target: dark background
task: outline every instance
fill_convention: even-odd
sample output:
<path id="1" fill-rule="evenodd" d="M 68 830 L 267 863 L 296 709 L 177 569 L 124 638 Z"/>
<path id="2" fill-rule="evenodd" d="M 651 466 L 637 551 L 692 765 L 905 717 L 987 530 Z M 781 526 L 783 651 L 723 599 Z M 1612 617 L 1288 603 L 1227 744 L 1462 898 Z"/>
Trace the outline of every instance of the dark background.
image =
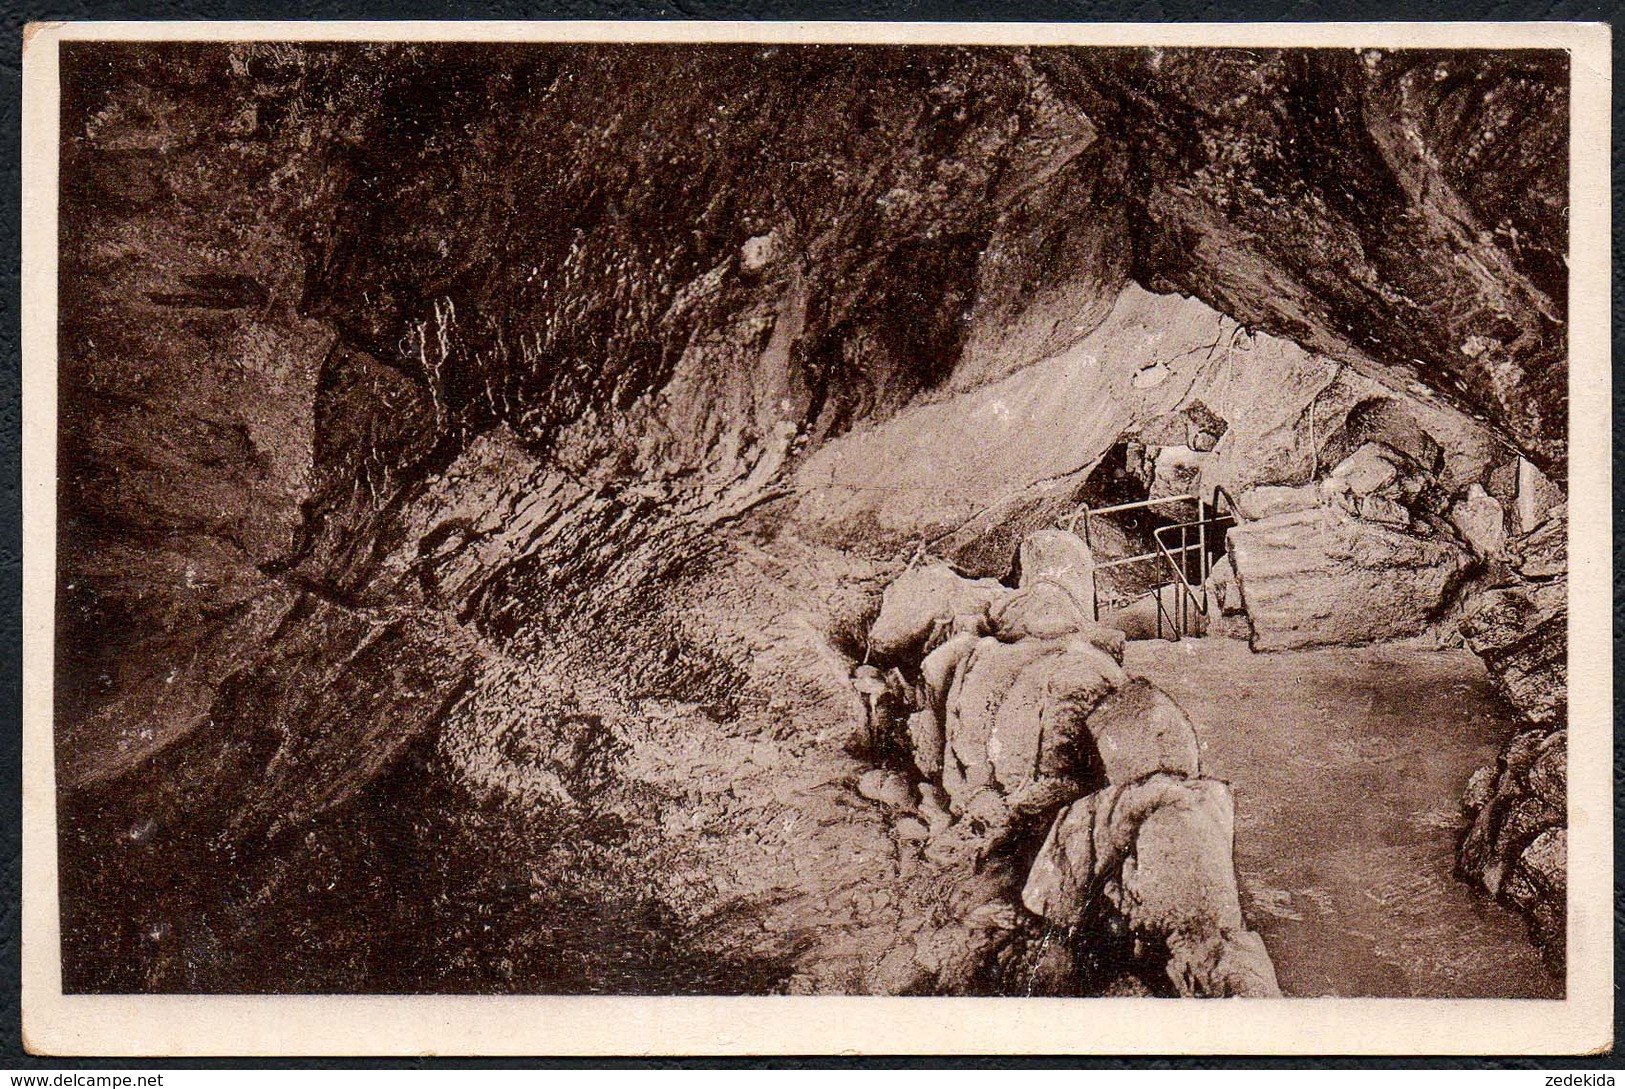
<path id="1" fill-rule="evenodd" d="M 1233 0 L 1223 3 L 1188 0 L 842 0 L 568 0 L 561 2 L 442 3 L 433 0 L 125 0 L 105 3 L 5 4 L 0 119 L 14 153 L 6 157 L 3 182 L 7 204 L 15 212 L 0 225 L 6 257 L 0 294 L 0 357 L 5 370 L 0 396 L 0 576 L 0 605 L 9 652 L 0 663 L 0 685 L 8 710 L 0 755 L 0 797 L 6 799 L 0 839 L 0 1067 L 23 1069 L 162 1068 L 171 1064 L 154 1060 L 33 1058 L 22 1050 L 19 1015 L 21 836 L 21 744 L 20 289 L 19 256 L 21 50 L 23 26 L 40 20 L 367 19 L 667 19 L 1166 22 L 1449 20 L 1456 21 L 1552 20 L 1615 21 L 1620 5 L 1602 0 L 1558 0 L 1554 2 L 1458 0 L 1447 9 L 1406 0 Z M 1621 1052 L 1619 1043 L 1611 1055 L 1581 1059 L 1181 1059 L 885 1059 L 525 1060 L 189 1060 L 186 1068 L 426 1067 L 632 1067 L 669 1066 L 744 1067 L 1045 1067 L 1337 1068 L 1342 1067 L 1501 1067 L 1555 1070 L 1618 1069 Z M 1618 358 L 1625 322 L 1617 266 L 1613 272 L 1616 421 L 1623 396 Z M 1615 538 L 1615 643 L 1619 642 L 1621 547 Z M 1625 483 L 1616 451 L 1613 510 L 1625 511 Z M 1624 220 L 1617 177 L 1613 189 L 1616 254 Z M 1619 165 L 1619 133 L 1625 121 L 1615 95 L 1613 163 Z M 1615 782 L 1625 770 L 1625 752 L 1616 736 Z M 1616 873 L 1615 930 L 1621 919 Z M 1617 1037 L 1621 1007 L 1616 989 L 1615 1022 Z"/>

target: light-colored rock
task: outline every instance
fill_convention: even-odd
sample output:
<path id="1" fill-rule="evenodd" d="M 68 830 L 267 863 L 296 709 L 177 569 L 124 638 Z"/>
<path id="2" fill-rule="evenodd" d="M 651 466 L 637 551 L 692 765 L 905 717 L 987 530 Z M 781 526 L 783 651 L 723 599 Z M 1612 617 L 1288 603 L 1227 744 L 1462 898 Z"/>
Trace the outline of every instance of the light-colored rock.
<path id="1" fill-rule="evenodd" d="M 1425 628 L 1468 560 L 1465 551 L 1441 535 L 1424 539 L 1364 520 L 1343 520 L 1326 511 L 1304 511 L 1251 522 L 1231 529 L 1227 540 L 1258 650 L 1384 641 L 1415 635 Z"/>
<path id="2" fill-rule="evenodd" d="M 1076 640 L 1059 655 L 1045 662 L 1042 719 L 1040 723 L 1040 746 L 1036 768 L 1038 776 L 1076 779 L 1088 770 L 1080 765 L 1089 733 L 1089 719 L 1097 707 L 1117 688 L 1128 683 L 1128 678 L 1114 659 L 1089 642 Z"/>
<path id="3" fill-rule="evenodd" d="M 1153 463 L 1153 476 L 1148 498 L 1158 498 L 1186 494 L 1195 494 L 1200 485 L 1202 467 L 1210 455 L 1193 449 L 1187 446 L 1164 446 L 1156 452 Z"/>
<path id="4" fill-rule="evenodd" d="M 1486 806 L 1493 799 L 1497 777 L 1494 766 L 1483 766 L 1473 773 L 1463 793 L 1463 809 L 1469 812 L 1476 812 Z"/>
<path id="5" fill-rule="evenodd" d="M 1368 521 L 1401 528 L 1408 527 L 1412 521 L 1410 511 L 1396 500 L 1380 494 L 1371 494 L 1361 498 L 1359 502 L 1360 517 Z"/>
<path id="6" fill-rule="evenodd" d="M 1195 729 L 1184 712 L 1172 698 L 1144 678 L 1135 678 L 1105 696 L 1088 716 L 1087 726 L 1109 783 L 1125 783 L 1157 771 L 1194 776 L 1200 773 L 1199 747 Z"/>
<path id="7" fill-rule="evenodd" d="M 1210 601 L 1210 613 L 1222 616 L 1232 616 L 1245 615 L 1244 603 L 1233 563 L 1228 553 L 1214 561 L 1207 584 Z"/>
<path id="8" fill-rule="evenodd" d="M 1183 996 L 1222 997 L 1280 997 L 1281 993 L 1275 970 L 1261 935 L 1245 930 L 1204 937 L 1178 933 L 1167 939 L 1169 958 L 1166 971 L 1177 992 Z"/>
<path id="9" fill-rule="evenodd" d="M 989 616 L 990 632 L 1004 641 L 1013 642 L 1028 638 L 1051 639 L 1078 632 L 1092 626 L 1090 601 L 1087 597 L 1080 601 L 1066 587 L 1054 582 L 1041 581 L 1018 590 L 994 606 Z"/>
<path id="10" fill-rule="evenodd" d="M 945 742 L 944 722 L 942 715 L 932 709 L 923 709 L 908 715 L 907 724 L 911 759 L 921 774 L 930 777 L 941 776 Z"/>
<path id="11" fill-rule="evenodd" d="M 884 659 L 908 658 L 919 654 L 934 634 L 951 626 L 956 616 L 985 614 L 990 606 L 1010 593 L 1009 589 L 993 579 L 966 580 L 944 564 L 932 562 L 906 571 L 885 590 L 880 611 L 868 634 L 871 653 Z"/>
<path id="12" fill-rule="evenodd" d="M 751 237 L 742 245 L 740 256 L 742 267 L 748 271 L 755 271 L 764 267 L 776 258 L 779 248 L 779 241 L 776 233 L 771 233 Z"/>
<path id="13" fill-rule="evenodd" d="M 1090 608 L 1087 599 L 1081 602 L 1056 583 L 1039 582 L 1013 594 L 995 607 L 989 617 L 989 632 L 1004 642 L 1018 642 L 1024 639 L 1083 639 L 1121 662 L 1125 637 L 1122 630 L 1088 619 Z"/>
<path id="14" fill-rule="evenodd" d="M 969 633 L 962 633 L 951 637 L 925 657 L 920 665 L 922 707 L 910 715 L 907 724 L 912 759 L 921 773 L 931 779 L 942 774 L 946 733 L 946 703 L 959 666 L 974 648 L 980 637 Z"/>
<path id="15" fill-rule="evenodd" d="M 1504 509 L 1501 503 L 1489 495 L 1481 485 L 1475 483 L 1470 486 L 1466 496 L 1453 505 L 1449 513 L 1450 522 L 1475 553 L 1486 558 L 1504 557 L 1507 538 Z"/>
<path id="16" fill-rule="evenodd" d="M 1063 588 L 1089 619 L 1095 590 L 1093 554 L 1086 543 L 1075 534 L 1059 529 L 1045 529 L 1033 533 L 1024 538 L 1019 548 L 1020 588 L 1026 588 L 1043 583 L 1052 583 Z"/>
<path id="17" fill-rule="evenodd" d="M 914 817 L 905 817 L 898 820 L 894 826 L 894 831 L 900 841 L 907 842 L 920 842 L 928 838 L 930 834 L 927 824 Z"/>
<path id="18" fill-rule="evenodd" d="M 1021 896 L 1024 907 L 1060 928 L 1080 925 L 1102 910 L 1113 912 L 1139 940 L 1159 943 L 1168 950 L 1167 974 L 1179 993 L 1192 996 L 1279 995 L 1279 987 L 1261 939 L 1247 931 L 1240 907 L 1233 864 L 1233 809 L 1228 787 L 1217 781 L 1158 774 L 1130 784 L 1112 786 L 1074 802 L 1058 815 L 1028 874 Z"/>
<path id="19" fill-rule="evenodd" d="M 1011 795 L 1041 776 L 1069 776 L 1075 773 L 1076 739 L 1085 735 L 1087 714 L 1113 688 L 1127 680 L 1115 658 L 1084 638 L 1056 641 L 1030 639 L 1009 645 L 986 637 L 961 666 L 947 705 L 943 785 L 958 808 L 979 790 L 989 787 Z"/>
<path id="20" fill-rule="evenodd" d="M 1132 384 L 1135 389 L 1150 389 L 1159 386 L 1168 379 L 1171 372 L 1166 364 L 1158 362 L 1138 370 L 1133 376 Z"/>
<path id="21" fill-rule="evenodd" d="M 1236 500 L 1239 511 L 1245 519 L 1254 520 L 1316 508 L 1321 502 L 1321 492 L 1318 485 L 1310 484 L 1297 486 L 1268 485 L 1250 488 L 1242 492 Z"/>
<path id="22" fill-rule="evenodd" d="M 1403 455 L 1380 443 L 1372 442 L 1361 446 L 1335 467 L 1328 476 L 1326 484 L 1336 482 L 1337 490 L 1346 490 L 1359 498 L 1378 492 L 1399 480 L 1404 462 Z"/>
<path id="23" fill-rule="evenodd" d="M 1531 882 L 1538 892 L 1550 895 L 1560 900 L 1566 894 L 1567 846 L 1567 828 L 1561 827 L 1545 831 L 1535 838 L 1520 856 L 1519 867 L 1523 872 L 1520 876 Z"/>
<path id="24" fill-rule="evenodd" d="M 934 799 L 923 798 L 918 813 L 925 820 L 930 836 L 937 836 L 946 830 L 953 822 L 953 818 L 947 808 L 945 800 L 940 803 Z"/>
<path id="25" fill-rule="evenodd" d="M 1552 508 L 1566 501 L 1563 491 L 1530 462 L 1520 457 L 1518 464 L 1517 499 L 1517 510 L 1521 530 L 1528 532 L 1544 522 Z"/>
<path id="26" fill-rule="evenodd" d="M 1220 782 L 1157 774 L 1139 782 L 1113 785 L 1077 800 L 1058 814 L 1028 872 L 1022 894 L 1023 904 L 1035 914 L 1063 928 L 1078 925 L 1096 907 L 1095 898 L 1103 889 L 1102 878 L 1117 871 L 1133 845 L 1141 823 L 1156 809 L 1184 798 L 1195 804 L 1221 804 L 1209 796 L 1216 790 L 1228 797 L 1228 790 Z"/>
<path id="27" fill-rule="evenodd" d="M 1133 851 L 1121 863 L 1119 909 L 1135 929 L 1160 934 L 1186 933 L 1208 935 L 1244 929 L 1232 858 L 1233 814 L 1229 790 L 1216 780 L 1189 780 L 1186 788 L 1168 795 L 1144 816 L 1135 834 Z"/>
<path id="28" fill-rule="evenodd" d="M 1566 504 L 1559 503 L 1550 509 L 1545 520 L 1531 532 L 1511 542 L 1510 547 L 1518 572 L 1527 578 L 1542 579 L 1565 575 L 1567 571 L 1567 529 Z"/>
<path id="29" fill-rule="evenodd" d="M 888 769 L 872 768 L 861 774 L 857 783 L 857 791 L 861 796 L 896 809 L 911 810 L 914 806 L 914 792 L 909 780 L 897 772 Z"/>
<path id="30" fill-rule="evenodd" d="M 953 636 L 930 653 L 922 660 L 920 669 L 928 708 L 940 716 L 945 713 L 946 701 L 958 667 L 977 645 L 981 637 L 968 633 L 961 633 Z"/>
<path id="31" fill-rule="evenodd" d="M 956 679 L 948 697 L 945 721 L 946 750 L 942 784 L 957 807 L 962 806 L 979 790 L 992 784 L 994 773 L 987 745 L 1006 697 L 1023 671 L 1041 658 L 1061 652 L 1062 644 L 1041 640 L 1026 640 L 1009 645 L 989 636 L 980 640 L 956 671 Z M 1012 743 L 1009 733 L 1016 726 L 1007 722 L 1001 746 L 1007 751 Z M 1011 708 L 1012 717 L 1026 710 Z"/>
<path id="32" fill-rule="evenodd" d="M 931 782 L 926 782 L 919 784 L 922 813 L 930 807 L 947 813 L 949 802 L 948 796 L 941 786 Z"/>

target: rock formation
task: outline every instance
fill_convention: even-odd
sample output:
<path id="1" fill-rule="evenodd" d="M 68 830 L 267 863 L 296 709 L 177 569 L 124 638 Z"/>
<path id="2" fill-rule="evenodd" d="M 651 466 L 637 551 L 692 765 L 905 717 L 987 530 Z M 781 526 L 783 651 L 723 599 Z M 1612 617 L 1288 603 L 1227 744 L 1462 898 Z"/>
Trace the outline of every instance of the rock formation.
<path id="1" fill-rule="evenodd" d="M 1368 636 L 1409 630 L 1464 555 L 1494 559 L 1493 596 L 1465 629 L 1517 701 L 1560 723 L 1562 530 L 1549 527 L 1566 478 L 1565 225 L 1566 57 L 1560 53 L 976 49 L 78 42 L 62 47 L 60 426 L 56 724 L 69 990 L 999 989 L 989 963 L 1052 983 L 1075 974 L 987 894 L 984 869 L 913 913 L 942 924 L 905 941 L 883 928 L 877 872 L 902 887 L 939 862 L 891 847 L 924 826 L 942 857 L 983 843 L 936 832 L 1032 809 L 1057 782 L 1094 792 L 1062 753 L 1126 690 L 1075 569 L 1031 534 L 1143 474 L 1163 487 L 1304 488 L 1373 441 L 1399 452 L 1437 492 L 1368 496 L 1315 532 L 1353 591 L 1387 555 L 1406 556 L 1407 616 Z M 900 814 L 894 787 L 832 788 L 859 775 L 830 737 L 908 705 L 897 740 L 921 775 L 960 776 L 959 793 Z M 1166 930 L 1175 989 L 1225 991 L 1252 976 L 1212 942 L 1250 940 L 1227 925 Z M 907 582 L 872 627 L 872 602 L 905 564 L 899 552 L 951 561 L 970 590 L 927 561 L 913 576 L 967 595 L 897 621 Z M 1169 710 L 1149 707 L 1152 735 L 1131 738 L 1113 710 L 1114 760 L 1165 759 L 1194 784 Z M 1112 910 L 1140 932 L 1166 921 L 1123 876 Z M 1241 499 L 1260 527 L 1309 510 L 1263 490 Z M 1550 836 L 1513 889 L 1552 889 Z M 1218 845 L 1222 805 L 1202 816 L 1167 833 Z M 818 897 L 816 910 L 775 900 L 774 866 Z M 793 864 L 792 847 L 809 843 L 864 876 Z M 990 588 L 1029 539 L 1021 590 Z M 844 670 L 868 651 L 878 672 L 859 693 Z M 609 935 L 629 954 L 611 966 L 584 954 Z M 1099 551 L 1145 533 L 1126 524 L 1102 527 Z M 1489 501 L 1501 503 L 1508 537 L 1497 546 Z M 1101 596 L 1143 594 L 1127 575 Z M 810 937 L 800 919 L 841 919 Z"/>
<path id="2" fill-rule="evenodd" d="M 1151 682 L 1122 672 L 1122 632 L 1096 624 L 1064 593 L 1048 598 L 1045 623 L 1020 606 L 1054 581 L 1086 547 L 1060 530 L 1045 530 L 1022 542 L 1020 584 L 995 605 L 991 619 L 962 606 L 992 589 L 940 569 L 930 575 L 908 570 L 889 589 L 875 626 L 886 630 L 887 662 L 918 678 L 915 703 L 896 712 L 907 724 L 892 727 L 924 781 L 922 798 L 940 785 L 944 802 L 929 825 L 909 831 L 911 840 L 967 835 L 983 843 L 979 856 L 1035 824 L 1048 829 L 1024 876 L 1017 870 L 1005 895 L 1018 900 L 1036 925 L 1051 928 L 1080 959 L 1115 934 L 1128 937 L 1128 965 L 1161 965 L 1158 985 L 1185 996 L 1267 996 L 1280 994 L 1268 952 L 1242 919 L 1232 858 L 1233 816 L 1225 784 L 1201 777 L 1197 732 L 1178 705 Z M 864 795 L 910 805 L 915 791 L 896 773 L 876 770 L 858 784 Z M 1081 974 L 1051 964 L 1047 982 L 1063 994 L 1084 986 Z M 950 634 L 940 617 L 965 616 L 971 630 Z"/>

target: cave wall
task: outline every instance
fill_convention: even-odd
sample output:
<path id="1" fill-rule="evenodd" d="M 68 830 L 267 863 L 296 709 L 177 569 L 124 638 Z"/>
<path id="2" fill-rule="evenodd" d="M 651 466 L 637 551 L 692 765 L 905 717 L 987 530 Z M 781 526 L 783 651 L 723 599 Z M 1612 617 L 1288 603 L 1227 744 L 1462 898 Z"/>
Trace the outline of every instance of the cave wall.
<path id="1" fill-rule="evenodd" d="M 1488 429 L 1560 478 L 1564 452 L 1563 179 L 1532 167 L 1567 137 L 1563 57 L 896 48 L 75 43 L 64 46 L 57 728 L 66 857 L 97 861 L 64 875 L 113 897 L 138 895 L 153 857 L 192 858 L 205 876 L 231 860 L 277 857 L 301 827 L 363 796 L 457 705 L 493 647 L 607 675 L 630 691 L 695 682 L 706 700 L 726 690 L 731 668 L 704 647 L 649 641 L 667 583 L 715 553 L 718 528 L 809 485 L 823 449 L 1017 383 L 1037 397 L 1096 395 L 1045 377 L 1132 302 L 1264 331 L 1400 392 L 1484 417 Z M 68 917 L 67 930 L 112 962 L 142 942 L 140 917 Z M 1060 433 L 1043 475 L 1086 469 L 1096 438 L 1072 449 Z M 114 979 L 91 955 L 79 983 Z M 1125 372 L 1143 365 L 1117 343 Z"/>

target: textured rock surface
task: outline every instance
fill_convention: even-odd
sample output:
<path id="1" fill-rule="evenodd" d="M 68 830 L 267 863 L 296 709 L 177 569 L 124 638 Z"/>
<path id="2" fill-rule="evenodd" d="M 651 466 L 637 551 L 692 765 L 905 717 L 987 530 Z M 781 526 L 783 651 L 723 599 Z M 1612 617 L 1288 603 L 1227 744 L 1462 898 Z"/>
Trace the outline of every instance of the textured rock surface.
<path id="1" fill-rule="evenodd" d="M 948 878 L 951 906 L 910 903 L 921 937 L 881 925 L 914 882 L 973 872 L 952 842 L 900 853 L 887 819 L 816 793 L 856 777 L 848 758 L 812 746 L 850 726 L 852 688 L 804 629 L 852 631 L 895 565 L 801 546 L 777 500 L 815 537 L 874 550 L 950 532 L 937 549 L 1003 575 L 1021 537 L 1073 502 L 1103 454 L 1133 425 L 1182 412 L 1206 482 L 1305 483 L 1327 436 L 1358 434 L 1372 403 L 1427 396 L 1478 413 L 1557 481 L 1563 480 L 1562 173 L 1532 168 L 1565 135 L 1561 55 L 1341 55 L 940 49 L 178 45 L 74 43 L 63 50 L 58 742 L 70 989 L 878 990 L 995 988 L 977 973 L 1007 935 L 1008 891 Z M 706 924 L 731 903 L 762 904 L 777 880 L 804 889 L 808 902 L 761 909 L 773 926 Z M 1472 428 L 1440 455 L 1466 481 L 1481 458 Z M 520 800 L 521 815 L 478 811 L 463 791 Z M 1550 542 L 1523 555 L 1526 578 L 1553 569 Z M 411 886 L 423 899 L 408 919 L 383 891 Z M 592 960 L 608 940 L 630 950 L 626 964 Z M 1519 483 L 1520 508 L 1554 503 Z"/>
<path id="2" fill-rule="evenodd" d="M 1167 772 L 1195 777 L 1201 773 L 1197 736 L 1189 718 L 1169 696 L 1143 678 L 1136 678 L 1109 694 L 1088 714 L 1087 725 L 1108 782 L 1123 784 L 1156 772 Z"/>
<path id="3" fill-rule="evenodd" d="M 1011 595 L 1009 589 L 993 579 L 966 580 L 943 563 L 927 563 L 906 572 L 888 586 L 883 597 L 880 612 L 868 634 L 869 650 L 883 659 L 892 660 L 919 655 L 957 622 L 975 628 L 985 623 L 990 606 Z"/>
<path id="4" fill-rule="evenodd" d="M 1534 724 L 1561 723 L 1567 707 L 1567 585 L 1561 583 L 1542 586 L 1518 586 L 1489 591 L 1479 599 L 1476 610 L 1463 619 L 1460 627 L 1467 646 L 1484 659 L 1505 699 Z"/>
<path id="5" fill-rule="evenodd" d="M 1451 508 L 1450 520 L 1466 543 L 1478 554 L 1486 557 L 1499 558 L 1503 556 L 1507 537 L 1504 508 L 1500 502 L 1489 495 L 1479 483 L 1471 485 L 1466 495 Z"/>
<path id="6" fill-rule="evenodd" d="M 1443 537 L 1422 538 L 1368 520 L 1343 518 L 1327 508 L 1274 516 L 1231 529 L 1229 536 L 1231 554 L 1254 633 L 1253 645 L 1259 650 L 1383 641 L 1418 634 L 1439 610 L 1466 561 L 1466 552 Z"/>
<path id="7" fill-rule="evenodd" d="M 1567 731 L 1536 729 L 1517 734 L 1502 754 L 1497 764 L 1478 773 L 1463 802 L 1472 823 L 1458 854 L 1459 874 L 1528 915 L 1531 934 L 1550 964 L 1559 969 L 1565 960 L 1566 898 Z"/>
<path id="8" fill-rule="evenodd" d="M 1169 949 L 1168 974 L 1179 994 L 1201 996 L 1272 996 L 1280 993 L 1269 958 L 1257 936 L 1246 930 L 1239 903 L 1232 858 L 1233 817 L 1228 789 L 1217 781 L 1158 775 L 1137 782 L 1111 787 L 1073 803 L 1055 821 L 1030 870 L 1021 894 L 1024 906 L 1058 926 L 1075 926 L 1099 912 L 1114 913 L 1135 939 Z"/>

